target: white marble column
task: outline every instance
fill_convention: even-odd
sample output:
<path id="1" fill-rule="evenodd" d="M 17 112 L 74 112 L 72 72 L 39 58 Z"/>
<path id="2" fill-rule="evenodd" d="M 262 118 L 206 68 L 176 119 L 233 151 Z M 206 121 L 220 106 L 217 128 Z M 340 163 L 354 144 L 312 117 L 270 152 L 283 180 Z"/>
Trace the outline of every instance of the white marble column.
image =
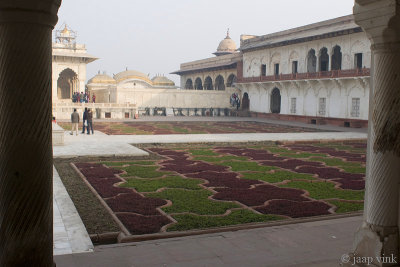
<path id="1" fill-rule="evenodd" d="M 0 132 L 0 266 L 4 267 L 13 266 L 53 266 L 52 199 L 52 151 L 51 136 L 52 132 L 51 119 L 51 93 L 52 77 L 51 73 L 52 63 L 51 31 L 57 21 L 57 12 L 62 0 L 1 0 L 0 5 L 0 123 L 1 127 Z"/>
<path id="2" fill-rule="evenodd" d="M 355 0 L 354 12 L 356 23 L 362 27 L 371 41 L 372 60 L 369 120 L 369 135 L 368 139 L 366 189 L 364 212 L 364 222 L 356 234 L 354 245 L 354 256 L 359 257 L 368 257 L 395 256 L 399 263 L 399 193 L 400 171 L 400 29 L 400 4 L 395 0 Z M 376 266 L 396 266 L 399 264 L 389 263 L 380 263 L 375 260 Z"/>

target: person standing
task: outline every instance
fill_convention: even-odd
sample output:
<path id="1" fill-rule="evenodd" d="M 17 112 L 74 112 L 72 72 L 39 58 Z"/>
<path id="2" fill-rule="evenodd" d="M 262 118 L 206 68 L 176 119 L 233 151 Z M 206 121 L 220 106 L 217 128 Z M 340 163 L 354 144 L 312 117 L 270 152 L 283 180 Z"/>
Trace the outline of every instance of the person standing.
<path id="1" fill-rule="evenodd" d="M 85 108 L 83 115 L 83 119 L 82 134 L 86 133 L 85 132 L 85 127 L 87 127 L 87 111 L 88 111 L 86 107 Z"/>
<path id="2" fill-rule="evenodd" d="M 78 135 L 78 130 L 79 118 L 79 114 L 77 112 L 76 108 L 74 108 L 74 112 L 71 115 L 71 122 L 72 124 L 71 133 L 69 134 L 73 135 L 73 131 L 75 130 L 76 131 L 76 135 Z"/>
<path id="3" fill-rule="evenodd" d="M 92 121 L 93 117 L 93 115 L 91 109 L 89 108 L 87 112 L 87 132 L 88 136 L 90 133 L 90 129 L 92 132 L 92 134 L 94 134 Z"/>

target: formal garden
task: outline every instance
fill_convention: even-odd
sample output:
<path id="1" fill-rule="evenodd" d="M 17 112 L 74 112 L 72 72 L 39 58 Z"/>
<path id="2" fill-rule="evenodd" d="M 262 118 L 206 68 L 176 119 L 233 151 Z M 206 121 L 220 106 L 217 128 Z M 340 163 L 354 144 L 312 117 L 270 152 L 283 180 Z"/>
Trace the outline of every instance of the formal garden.
<path id="1" fill-rule="evenodd" d="M 252 223 L 271 222 L 316 216 L 321 216 L 359 211 L 363 208 L 366 142 L 347 141 L 322 143 L 318 142 L 278 144 L 270 142 L 227 144 L 186 144 L 141 145 L 141 148 L 149 152 L 151 156 L 138 158 L 81 158 L 73 160 L 55 159 L 55 164 L 90 234 L 120 231 L 120 224 L 132 235 L 138 235 L 204 229 Z M 114 215 L 114 219 L 110 216 L 109 211 Z"/>

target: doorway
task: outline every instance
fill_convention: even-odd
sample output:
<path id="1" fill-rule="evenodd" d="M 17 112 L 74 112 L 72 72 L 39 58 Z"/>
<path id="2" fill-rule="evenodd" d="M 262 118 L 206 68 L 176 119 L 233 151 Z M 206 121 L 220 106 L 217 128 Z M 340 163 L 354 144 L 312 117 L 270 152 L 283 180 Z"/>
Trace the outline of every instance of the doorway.
<path id="1" fill-rule="evenodd" d="M 280 90 L 278 88 L 274 88 L 271 95 L 271 113 L 275 113 L 279 114 L 281 110 L 281 97 Z"/>

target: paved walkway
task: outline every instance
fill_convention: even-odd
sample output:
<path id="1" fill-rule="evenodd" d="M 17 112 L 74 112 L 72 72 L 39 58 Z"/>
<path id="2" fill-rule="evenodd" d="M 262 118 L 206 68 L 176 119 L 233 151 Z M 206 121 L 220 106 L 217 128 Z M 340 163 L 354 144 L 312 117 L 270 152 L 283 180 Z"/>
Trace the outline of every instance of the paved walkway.
<path id="1" fill-rule="evenodd" d="M 54 146 L 53 151 L 54 157 L 98 156 L 129 156 L 127 155 L 144 156 L 148 153 L 139 149 L 129 144 L 152 143 L 188 143 L 211 142 L 237 142 L 260 141 L 296 141 L 329 140 L 338 140 L 367 139 L 366 129 L 357 129 L 357 132 L 317 132 L 295 133 L 244 133 L 222 134 L 186 134 L 164 135 L 107 135 L 96 130 L 93 135 L 82 134 L 72 135 L 68 132 L 65 133 L 63 146 Z M 317 126 L 313 125 L 315 128 L 333 131 L 347 130 L 349 128 L 328 126 Z M 310 125 L 301 123 L 289 122 L 279 122 L 282 124 L 289 125 L 294 125 L 302 127 L 309 127 Z"/>
<path id="2" fill-rule="evenodd" d="M 55 256 L 56 266 L 193 266 L 337 266 L 340 258 L 343 253 L 350 251 L 354 232 L 361 223 L 361 217 L 354 217 L 290 225 L 216 234 L 110 246 L 97 246 L 94 253 L 75 254 L 82 252 L 90 252 L 93 248 L 83 224 L 56 171 L 54 175 L 54 254 L 64 256 Z M 280 124 L 306 127 L 312 127 L 329 130 L 344 130 L 345 132 L 294 133 L 220 134 L 177 135 L 109 136 L 97 131 L 92 135 L 80 134 L 76 136 L 65 133 L 65 144 L 61 146 L 53 146 L 54 157 L 64 157 L 114 155 L 124 156 L 129 155 L 143 156 L 148 153 L 129 144 L 141 143 L 173 143 L 218 142 L 275 141 L 361 139 L 367 138 L 366 129 L 352 129 L 339 127 L 310 125 L 294 122 L 285 122 L 279 121 Z M 277 122 L 272 120 L 256 119 L 265 122 Z M 218 119 L 231 121 L 236 119 L 228 118 Z M 152 117 L 150 121 L 157 121 L 156 117 Z M 185 117 L 173 120 L 187 120 Z M 241 118 L 235 120 L 245 120 Z"/>
<path id="3" fill-rule="evenodd" d="M 83 266 L 104 267 L 115 266 L 122 267 L 129 266 L 142 267 L 180 266 L 184 267 L 195 266 L 227 266 L 232 267 L 271 266 L 322 267 L 339 266 L 341 256 L 350 251 L 353 240 L 353 234 L 361 224 L 362 218 L 358 216 L 338 219 L 312 222 L 223 233 L 153 241 L 105 246 L 97 246 L 94 253 L 68 255 L 55 257 L 57 267 Z"/>
<path id="4" fill-rule="evenodd" d="M 53 168 L 53 241 L 53 255 L 61 255 L 75 253 L 92 252 L 94 248 L 92 243 L 80 217 L 62 182 L 55 168 Z"/>

